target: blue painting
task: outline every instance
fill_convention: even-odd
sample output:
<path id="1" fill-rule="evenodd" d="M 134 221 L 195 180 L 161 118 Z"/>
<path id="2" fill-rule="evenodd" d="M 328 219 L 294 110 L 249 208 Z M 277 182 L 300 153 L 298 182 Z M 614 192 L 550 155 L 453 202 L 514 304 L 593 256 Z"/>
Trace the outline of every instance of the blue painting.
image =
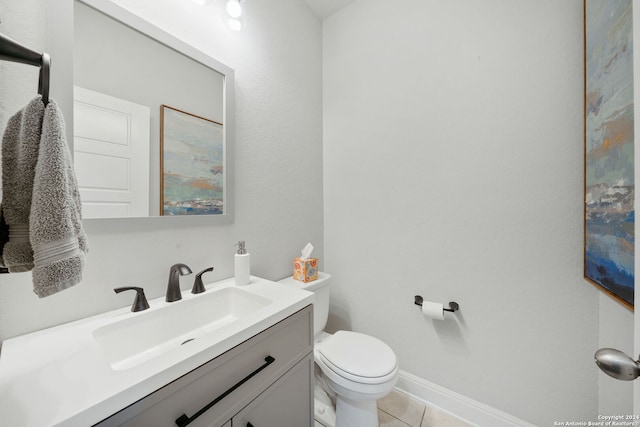
<path id="1" fill-rule="evenodd" d="M 161 213 L 166 216 L 181 215 L 209 215 L 224 214 L 224 150 L 223 125 L 212 120 L 206 119 L 162 104 L 161 109 L 161 183 Z"/>
<path id="2" fill-rule="evenodd" d="M 585 218 L 585 277 L 631 308 L 634 302 L 634 219 L 634 109 L 632 19 L 632 0 L 585 0 Z"/>

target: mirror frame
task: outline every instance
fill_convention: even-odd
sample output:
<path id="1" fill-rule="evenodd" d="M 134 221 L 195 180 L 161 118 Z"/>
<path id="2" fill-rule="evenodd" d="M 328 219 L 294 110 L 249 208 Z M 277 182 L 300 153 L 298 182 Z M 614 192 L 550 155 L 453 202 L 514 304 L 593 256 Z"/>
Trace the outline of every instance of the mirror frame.
<path id="1" fill-rule="evenodd" d="M 133 221 L 176 221 L 180 224 L 207 225 L 229 224 L 233 222 L 235 198 L 234 189 L 235 106 L 235 78 L 233 69 L 200 50 L 109 0 L 48 0 L 46 14 L 48 44 L 47 48 L 52 58 L 51 77 L 51 95 L 62 111 L 65 118 L 67 141 L 73 154 L 73 89 L 74 3 L 78 1 L 85 4 L 160 43 L 223 75 L 224 79 L 223 98 L 223 125 L 225 160 L 225 176 L 224 195 L 225 213 L 217 215 L 154 216 L 142 217 L 104 218 L 86 218 L 83 223 Z"/>

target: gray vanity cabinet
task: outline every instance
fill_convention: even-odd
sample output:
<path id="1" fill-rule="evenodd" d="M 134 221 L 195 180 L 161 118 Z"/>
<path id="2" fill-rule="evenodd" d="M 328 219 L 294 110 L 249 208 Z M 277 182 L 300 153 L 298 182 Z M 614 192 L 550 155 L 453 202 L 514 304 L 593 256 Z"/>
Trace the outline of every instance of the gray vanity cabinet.
<path id="1" fill-rule="evenodd" d="M 219 356 L 97 424 L 99 426 L 176 427 L 178 418 L 189 419 L 188 426 L 227 427 L 276 427 L 293 426 L 298 427 L 313 426 L 313 313 L 310 305 Z"/>

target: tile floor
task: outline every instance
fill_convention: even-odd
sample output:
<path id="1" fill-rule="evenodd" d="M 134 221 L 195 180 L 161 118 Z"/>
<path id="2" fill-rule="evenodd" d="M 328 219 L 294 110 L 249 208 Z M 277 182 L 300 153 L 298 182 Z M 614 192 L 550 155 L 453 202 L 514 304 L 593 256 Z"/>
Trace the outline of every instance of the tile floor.
<path id="1" fill-rule="evenodd" d="M 427 406 L 424 403 L 394 389 L 391 393 L 384 398 L 378 401 L 378 411 L 380 427 L 470 427 L 471 425 L 447 413 L 432 407 Z"/>
<path id="2" fill-rule="evenodd" d="M 380 427 L 471 427 L 471 425 L 447 413 L 428 406 L 422 402 L 394 389 L 389 395 L 378 401 L 378 414 Z M 315 427 L 323 427 L 321 423 L 316 422 Z"/>

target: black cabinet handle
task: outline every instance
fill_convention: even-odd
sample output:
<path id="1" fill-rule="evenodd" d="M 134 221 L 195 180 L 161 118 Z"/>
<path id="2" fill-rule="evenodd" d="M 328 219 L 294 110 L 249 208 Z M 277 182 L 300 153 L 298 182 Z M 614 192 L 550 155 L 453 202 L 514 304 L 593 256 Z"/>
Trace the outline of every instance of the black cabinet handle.
<path id="1" fill-rule="evenodd" d="M 265 363 L 234 385 L 197 412 L 192 417 L 188 417 L 185 413 L 174 421 L 178 427 L 183 427 L 188 425 L 212 407 L 234 391 L 257 374 L 263 370 L 276 360 L 270 355 L 264 358 Z"/>
<path id="2" fill-rule="evenodd" d="M 254 427 L 252 423 L 248 422 L 247 423 L 247 427 Z"/>

